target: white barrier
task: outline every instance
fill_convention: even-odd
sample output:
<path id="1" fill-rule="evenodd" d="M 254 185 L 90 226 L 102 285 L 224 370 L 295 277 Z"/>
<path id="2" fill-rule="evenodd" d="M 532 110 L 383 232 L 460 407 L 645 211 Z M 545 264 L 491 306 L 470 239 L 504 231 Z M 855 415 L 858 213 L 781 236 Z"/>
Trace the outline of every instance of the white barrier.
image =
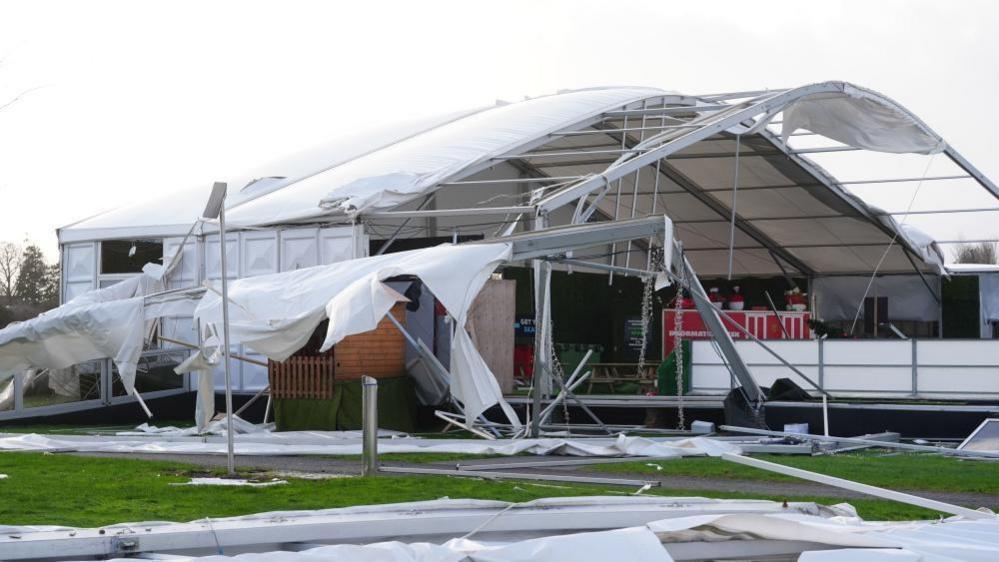
<path id="1" fill-rule="evenodd" d="M 984 399 L 999 398 L 999 340 L 965 340 L 925 339 L 921 340 L 839 340 L 767 341 L 770 347 L 833 395 L 841 397 L 911 397 L 941 399 Z M 699 393 L 720 394 L 728 392 L 733 384 L 726 366 L 710 341 L 694 341 L 692 348 L 692 390 Z M 736 347 L 760 385 L 769 387 L 777 378 L 789 378 L 810 392 L 811 386 L 752 341 L 736 341 Z"/>

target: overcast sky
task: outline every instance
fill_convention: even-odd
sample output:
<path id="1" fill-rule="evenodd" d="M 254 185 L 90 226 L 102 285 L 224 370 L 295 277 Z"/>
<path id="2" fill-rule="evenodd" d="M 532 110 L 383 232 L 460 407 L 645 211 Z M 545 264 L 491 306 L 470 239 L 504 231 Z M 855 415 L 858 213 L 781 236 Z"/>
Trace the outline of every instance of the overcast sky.
<path id="1" fill-rule="evenodd" d="M 999 180 L 999 112 L 992 109 L 999 87 L 999 3 L 963 1 L 679 2 L 658 1 L 398 2 L 136 2 L 5 0 L 0 6 L 0 104 L 28 89 L 23 98 L 0 112 L 0 240 L 36 239 L 52 258 L 56 255 L 55 228 L 116 206 L 212 181 L 369 124 L 594 85 L 646 85 L 693 93 L 784 87 L 834 79 L 853 82 L 882 92 L 910 108 L 988 175 Z M 981 214 L 951 222 L 949 236 L 999 236 L 999 229 Z M 926 186 L 915 206 L 925 208 L 948 203 L 948 196 Z M 880 203 L 904 209 L 911 198 L 903 193 Z"/>

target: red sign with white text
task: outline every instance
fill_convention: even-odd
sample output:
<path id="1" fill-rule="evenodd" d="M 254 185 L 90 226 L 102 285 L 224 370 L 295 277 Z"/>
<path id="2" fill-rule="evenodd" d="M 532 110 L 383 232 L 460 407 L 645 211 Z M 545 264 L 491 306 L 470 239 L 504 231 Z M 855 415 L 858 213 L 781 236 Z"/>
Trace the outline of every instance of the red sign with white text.
<path id="1" fill-rule="evenodd" d="M 733 326 L 732 322 L 736 323 L 754 336 L 762 340 L 777 339 L 803 340 L 813 338 L 808 324 L 810 312 L 783 311 L 776 314 L 770 311 L 754 311 L 725 311 L 732 321 L 722 318 L 723 323 L 734 340 L 749 339 L 744 334 Z M 677 311 L 667 308 L 663 313 L 663 355 L 667 355 L 672 351 L 678 332 L 680 339 L 693 340 L 707 340 L 713 337 L 695 308 L 679 310 L 679 330 L 677 330 L 676 317 Z M 784 331 L 781 330 L 781 323 L 784 327 Z M 787 336 L 783 335 L 786 330 Z"/>

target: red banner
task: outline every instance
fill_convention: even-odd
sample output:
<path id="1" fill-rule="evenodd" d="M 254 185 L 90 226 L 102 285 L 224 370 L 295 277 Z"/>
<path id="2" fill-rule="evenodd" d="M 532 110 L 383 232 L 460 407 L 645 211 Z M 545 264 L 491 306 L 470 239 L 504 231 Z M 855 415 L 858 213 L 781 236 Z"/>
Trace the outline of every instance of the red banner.
<path id="1" fill-rule="evenodd" d="M 733 322 L 761 340 L 776 339 L 790 339 L 797 340 L 812 339 L 812 334 L 808 324 L 810 313 L 790 311 L 775 313 L 768 311 L 754 311 L 724 311 L 731 317 L 731 321 L 722 317 L 723 323 L 734 340 L 749 339 L 742 332 L 733 326 Z M 677 311 L 666 308 L 663 312 L 663 355 L 667 355 L 672 351 L 676 338 L 691 340 L 705 340 L 713 338 L 696 309 L 686 309 L 679 311 L 679 330 L 676 321 Z M 781 331 L 781 324 L 785 326 Z M 788 333 L 785 338 L 784 331 Z"/>

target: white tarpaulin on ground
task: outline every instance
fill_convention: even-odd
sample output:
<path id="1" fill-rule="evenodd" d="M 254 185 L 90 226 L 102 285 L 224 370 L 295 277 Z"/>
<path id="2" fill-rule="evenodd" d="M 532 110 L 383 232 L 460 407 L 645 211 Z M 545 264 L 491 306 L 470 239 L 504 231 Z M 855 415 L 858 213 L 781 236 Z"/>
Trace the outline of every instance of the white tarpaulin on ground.
<path id="1" fill-rule="evenodd" d="M 790 541 L 808 541 L 846 549 L 803 554 L 799 561 L 852 562 L 874 560 L 913 560 L 923 562 L 985 562 L 999 559 L 999 519 L 969 521 L 955 518 L 941 522 L 931 521 L 899 522 L 866 522 L 856 517 L 836 517 L 828 518 L 799 514 L 733 514 L 729 515 L 708 515 L 662 520 L 648 524 L 649 529 L 660 535 L 693 530 L 711 531 L 729 536 L 743 534 L 757 538 Z"/>
<path id="2" fill-rule="evenodd" d="M 783 109 L 782 137 L 785 144 L 792 133 L 799 129 L 805 129 L 850 146 L 868 150 L 893 153 L 936 154 L 946 149 L 946 142 L 906 111 L 888 102 L 884 97 L 846 83 L 843 93 L 826 93 L 810 95 L 792 103 Z"/>
<path id="3" fill-rule="evenodd" d="M 418 277 L 456 320 L 458 326 L 464 327 L 468 309 L 493 270 L 510 256 L 510 244 L 445 245 L 430 248 L 364 258 L 298 270 L 237 280 L 229 286 L 230 341 L 234 345 L 243 344 L 273 360 L 283 361 L 304 345 L 321 322 L 328 317 L 330 321 L 323 348 L 327 349 L 347 336 L 372 330 L 399 299 L 399 295 L 383 283 L 388 278 L 405 275 Z M 514 425 L 520 423 L 504 401 L 497 381 L 475 348 L 466 330 L 457 329 L 452 347 L 451 372 L 451 393 L 464 406 L 466 418 L 472 422 L 488 408 L 500 404 Z M 206 327 L 221 325 L 221 297 L 211 292 L 205 294 L 194 316 Z"/>
<path id="4" fill-rule="evenodd" d="M 337 516 L 345 523 L 353 518 L 380 516 L 380 526 L 372 526 L 371 537 L 385 537 L 392 515 L 418 513 L 440 520 L 444 517 L 462 518 L 481 517 L 483 509 L 495 515 L 466 538 L 465 525 L 455 524 L 454 538 L 442 543 L 392 541 L 318 546 L 296 552 L 275 551 L 226 556 L 191 557 L 199 562 L 237 560 L 245 562 L 288 562 L 330 560 L 354 562 L 384 562 L 546 561 L 601 562 L 617 559 L 638 562 L 667 562 L 673 560 L 667 549 L 684 546 L 689 554 L 700 543 L 705 558 L 713 558 L 711 552 L 727 551 L 726 559 L 745 545 L 744 559 L 757 559 L 752 550 L 760 540 L 787 544 L 790 554 L 800 549 L 799 562 L 911 561 L 916 562 L 981 562 L 999 560 L 999 520 L 968 521 L 955 518 L 942 521 L 867 522 L 853 515 L 850 505 L 840 504 L 813 515 L 799 509 L 774 510 L 767 502 L 754 502 L 754 507 L 732 504 L 730 500 L 703 500 L 693 503 L 694 498 L 659 498 L 649 496 L 624 498 L 616 497 L 550 498 L 517 504 L 469 500 L 440 500 L 383 506 L 364 506 L 327 510 L 268 513 L 212 520 L 214 525 L 226 528 L 231 524 L 258 524 L 265 521 L 284 526 L 294 517 L 304 524 L 314 517 Z M 678 502 L 676 509 L 644 524 L 586 532 L 586 515 L 579 515 L 576 528 L 563 522 L 554 528 L 533 508 L 551 511 L 598 505 L 605 508 L 609 517 L 621 513 L 622 508 L 640 512 L 666 500 Z M 538 536 L 528 539 L 489 526 L 502 516 L 512 520 L 530 515 Z M 44 527 L 15 528 L 0 529 L 19 534 L 19 541 L 31 541 L 31 534 L 65 528 Z M 155 530 L 174 523 L 131 523 L 106 529 L 151 527 Z"/>
<path id="5" fill-rule="evenodd" d="M 126 392 L 132 395 L 138 361 L 143 349 L 146 319 L 143 296 L 162 290 L 162 265 L 146 264 L 142 274 L 106 288 L 85 293 L 63 305 L 27 321 L 12 324 L 0 331 L 0 374 L 10 374 L 35 369 L 62 369 L 91 360 L 109 358 L 114 360 Z"/>
<path id="6" fill-rule="evenodd" d="M 379 440 L 379 453 L 458 453 L 492 455 L 511 455 L 524 454 L 609 457 L 630 456 L 656 457 L 717 456 L 724 452 L 740 453 L 738 445 L 699 437 L 677 440 L 622 436 L 614 438 L 580 438 L 500 439 L 489 441 L 478 439 L 426 439 L 402 437 Z M 158 439 L 155 435 L 145 438 L 134 436 L 59 436 L 26 434 L 0 438 L 0 451 L 69 451 L 123 453 L 226 454 L 226 440 L 197 437 Z M 235 435 L 235 454 L 240 455 L 359 455 L 362 451 L 362 438 L 325 438 L 322 432 L 283 432 L 270 434 Z"/>

